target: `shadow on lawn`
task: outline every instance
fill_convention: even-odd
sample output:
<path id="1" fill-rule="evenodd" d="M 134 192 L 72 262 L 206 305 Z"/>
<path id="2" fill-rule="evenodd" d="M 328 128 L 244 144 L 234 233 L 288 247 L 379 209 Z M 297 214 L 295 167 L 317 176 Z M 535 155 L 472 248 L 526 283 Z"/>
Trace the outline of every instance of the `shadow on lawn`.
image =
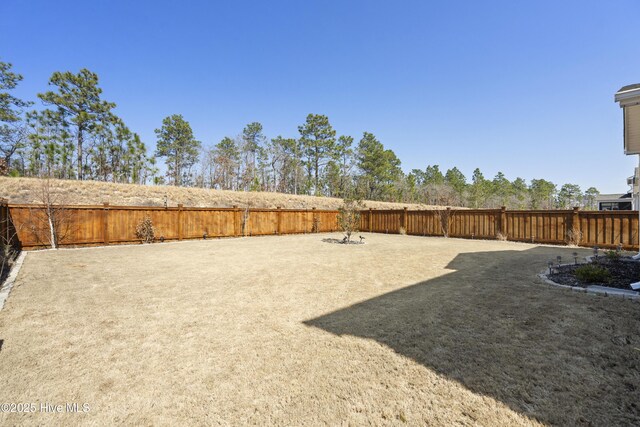
<path id="1" fill-rule="evenodd" d="M 461 253 L 446 266 L 454 272 L 388 293 L 305 322 L 309 326 L 317 327 L 337 335 L 345 334 L 374 340 L 442 375 L 458 382 L 473 392 L 497 399 L 516 411 L 545 423 L 612 425 L 640 423 L 640 373 L 639 305 L 627 301 L 575 293 L 550 287 L 535 280 L 535 275 L 544 269 L 547 260 L 573 249 L 539 247 L 523 251 Z M 615 337 L 626 336 L 626 341 Z"/>

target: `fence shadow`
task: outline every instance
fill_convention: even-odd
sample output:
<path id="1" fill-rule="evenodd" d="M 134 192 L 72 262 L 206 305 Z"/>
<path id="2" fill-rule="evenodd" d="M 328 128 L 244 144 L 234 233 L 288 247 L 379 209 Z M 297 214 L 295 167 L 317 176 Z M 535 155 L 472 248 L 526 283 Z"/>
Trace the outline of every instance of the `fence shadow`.
<path id="1" fill-rule="evenodd" d="M 637 393 L 640 388 L 640 352 L 632 350 L 640 345 L 637 306 L 627 301 L 599 300 L 594 297 L 549 287 L 534 281 L 535 273 L 544 268 L 545 261 L 563 249 L 539 247 L 528 250 L 459 254 L 447 267 L 455 272 L 400 289 L 304 322 L 308 325 L 339 335 L 347 335 L 374 340 L 440 374 L 458 382 L 470 391 L 497 399 L 516 411 L 545 423 L 610 425 L 633 424 L 640 421 L 640 407 L 637 402 Z M 621 346 L 612 338 L 617 335 L 631 337 L 631 345 Z M 620 309 L 612 310 L 613 303 L 620 304 Z"/>

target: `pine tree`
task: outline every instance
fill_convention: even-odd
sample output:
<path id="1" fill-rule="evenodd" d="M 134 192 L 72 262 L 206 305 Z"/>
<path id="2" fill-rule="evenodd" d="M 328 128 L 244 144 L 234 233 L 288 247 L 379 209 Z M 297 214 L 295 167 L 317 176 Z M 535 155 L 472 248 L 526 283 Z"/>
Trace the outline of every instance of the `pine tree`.
<path id="1" fill-rule="evenodd" d="M 0 61 L 0 153 L 6 162 L 5 166 L 9 169 L 12 167 L 11 162 L 12 157 L 19 149 L 23 148 L 26 141 L 26 134 L 24 125 L 23 116 L 25 109 L 31 105 L 31 102 L 24 101 L 12 95 L 10 91 L 16 88 L 19 82 L 23 79 L 22 75 L 12 72 L 12 64 Z"/>
<path id="2" fill-rule="evenodd" d="M 556 185 L 549 181 L 542 179 L 532 179 L 529 189 L 531 197 L 531 209 L 552 209 L 554 198 L 556 191 Z"/>
<path id="3" fill-rule="evenodd" d="M 244 190 L 258 190 L 259 184 L 257 173 L 257 167 L 256 163 L 266 140 L 263 131 L 262 125 L 258 122 L 252 122 L 243 129 L 242 136 L 242 145 L 241 149 L 243 157 L 244 166 L 244 170 L 242 178 Z"/>
<path id="4" fill-rule="evenodd" d="M 392 185 L 401 174 L 400 161 L 391 150 L 386 150 L 381 142 L 380 143 L 372 133 L 364 132 L 363 136 L 359 143 L 357 150 L 357 165 L 362 173 L 361 178 L 366 189 L 366 197 L 371 200 L 380 199 L 388 199 L 391 195 Z"/>
<path id="5" fill-rule="evenodd" d="M 466 177 L 464 175 L 456 166 L 446 171 L 445 178 L 445 182 L 454 192 L 457 198 L 456 202 L 462 205 L 464 200 L 467 187 Z"/>
<path id="6" fill-rule="evenodd" d="M 478 208 L 483 206 L 486 200 L 487 196 L 489 192 L 489 183 L 484 177 L 482 173 L 479 168 L 476 168 L 473 173 L 472 179 L 472 183 L 470 187 L 470 200 L 473 208 Z"/>
<path id="7" fill-rule="evenodd" d="M 172 184 L 178 186 L 182 184 L 188 176 L 185 175 L 197 160 L 201 143 L 194 138 L 192 129 L 188 122 L 184 120 L 182 115 L 174 114 L 163 119 L 163 123 L 161 128 L 155 130 L 157 139 L 156 157 L 164 157 L 168 170 L 168 175 L 171 179 Z"/>
<path id="8" fill-rule="evenodd" d="M 82 180 L 85 173 L 83 145 L 86 137 L 94 131 L 98 125 L 107 126 L 113 119 L 112 110 L 116 105 L 101 99 L 102 89 L 98 87 L 98 75 L 86 69 L 82 69 L 77 75 L 70 72 L 54 72 L 49 81 L 49 85 L 55 86 L 58 91 L 49 91 L 38 95 L 44 104 L 55 107 L 53 111 L 55 120 L 60 124 L 74 129 L 77 147 L 77 177 Z"/>
<path id="9" fill-rule="evenodd" d="M 579 186 L 574 184 L 564 184 L 558 193 L 557 200 L 558 198 L 558 207 L 561 209 L 568 209 L 576 206 L 580 206 L 582 202 L 583 195 L 581 190 Z"/>
<path id="10" fill-rule="evenodd" d="M 320 195 L 320 177 L 323 169 L 326 164 L 334 155 L 336 138 L 336 132 L 332 127 L 327 117 L 323 115 L 309 114 L 306 119 L 306 123 L 298 127 L 299 132 L 301 136 L 300 140 L 302 145 L 308 172 L 308 179 L 313 189 L 314 195 Z"/>

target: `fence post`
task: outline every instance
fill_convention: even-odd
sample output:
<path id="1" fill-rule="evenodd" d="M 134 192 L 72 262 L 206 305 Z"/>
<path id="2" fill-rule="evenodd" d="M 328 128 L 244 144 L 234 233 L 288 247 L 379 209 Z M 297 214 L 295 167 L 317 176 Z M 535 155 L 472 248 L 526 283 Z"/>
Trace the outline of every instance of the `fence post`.
<path id="1" fill-rule="evenodd" d="M 407 207 L 404 207 L 402 212 L 401 213 L 400 224 L 400 228 L 404 229 L 405 235 L 406 233 L 407 214 Z"/>
<path id="2" fill-rule="evenodd" d="M 178 204 L 178 240 L 182 240 L 182 214 L 183 204 Z"/>
<path id="3" fill-rule="evenodd" d="M 108 202 L 104 202 L 103 205 L 103 213 L 102 218 L 104 245 L 109 245 L 110 243 L 108 228 L 109 228 L 108 222 L 109 210 L 110 210 Z"/>
<path id="4" fill-rule="evenodd" d="M 508 236 L 507 229 L 507 224 L 506 207 L 502 206 L 500 210 L 500 232 L 504 237 Z"/>
<path id="5" fill-rule="evenodd" d="M 368 231 L 371 232 L 372 232 L 372 208 L 369 208 L 368 221 Z"/>
<path id="6" fill-rule="evenodd" d="M 571 226 L 571 229 L 575 239 L 578 244 L 579 242 L 579 238 L 581 231 L 579 216 L 579 207 L 575 206 L 577 207 L 573 207 Z"/>
<path id="7" fill-rule="evenodd" d="M 280 235 L 281 233 L 281 223 L 282 211 L 280 206 L 278 206 L 277 209 L 277 227 L 276 234 Z"/>

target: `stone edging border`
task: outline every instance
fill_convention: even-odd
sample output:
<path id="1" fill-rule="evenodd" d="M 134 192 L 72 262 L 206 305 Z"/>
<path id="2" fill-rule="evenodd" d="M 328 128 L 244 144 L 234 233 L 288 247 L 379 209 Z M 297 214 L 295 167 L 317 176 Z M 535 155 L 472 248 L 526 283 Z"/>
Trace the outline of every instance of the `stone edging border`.
<path id="1" fill-rule="evenodd" d="M 2 310 L 9 295 L 12 289 L 21 267 L 26 256 L 26 252 L 22 251 L 18 257 L 9 274 L 5 282 L 0 289 L 0 310 Z"/>
<path id="2" fill-rule="evenodd" d="M 640 292 L 615 288 L 609 288 L 591 285 L 585 288 L 576 286 L 565 285 L 555 282 L 548 278 L 547 268 L 543 272 L 537 275 L 541 279 L 548 284 L 557 287 L 571 290 L 577 292 L 595 294 L 593 295 L 611 296 L 622 297 L 623 299 L 640 300 Z M 571 265 L 573 264 L 562 264 L 559 266 Z"/>

